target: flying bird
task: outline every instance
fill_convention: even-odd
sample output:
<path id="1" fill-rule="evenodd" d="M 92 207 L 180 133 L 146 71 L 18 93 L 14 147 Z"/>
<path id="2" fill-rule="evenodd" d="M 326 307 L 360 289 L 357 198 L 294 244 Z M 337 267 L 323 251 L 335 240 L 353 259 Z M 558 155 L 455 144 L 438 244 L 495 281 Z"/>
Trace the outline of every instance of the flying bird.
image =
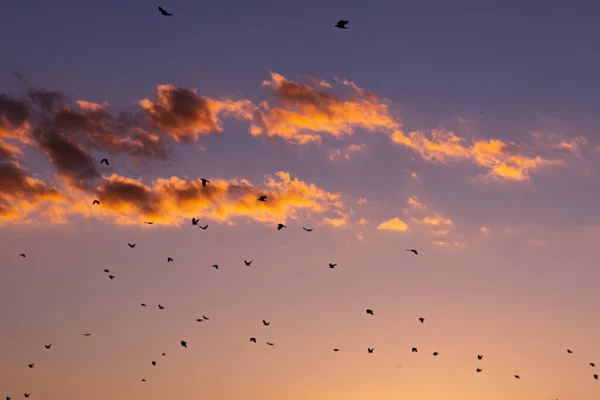
<path id="1" fill-rule="evenodd" d="M 103 270 L 105 273 L 109 273 L 111 271 L 109 269 L 105 269 Z"/>
<path id="2" fill-rule="evenodd" d="M 115 277 L 114 275 L 109 275 L 109 277 L 108 275 L 109 279 L 113 280 Z"/>
<path id="3" fill-rule="evenodd" d="M 573 353 L 572 350 L 568 349 L 567 348 L 567 353 L 572 354 Z"/>
<path id="4" fill-rule="evenodd" d="M 250 342 L 257 343 L 256 338 L 252 337 L 250 338 Z"/>
<path id="5" fill-rule="evenodd" d="M 187 348 L 187 342 L 182 340 L 181 339 L 180 343 L 182 347 Z"/>
<path id="6" fill-rule="evenodd" d="M 335 27 L 341 29 L 349 29 L 346 26 L 349 22 L 350 21 L 344 20 L 340 20 L 336 23 Z"/>
<path id="7" fill-rule="evenodd" d="M 164 16 L 171 16 L 174 15 L 170 13 L 166 11 L 166 10 L 159 6 L 158 9 L 159 12 Z"/>
<path id="8" fill-rule="evenodd" d="M 519 375 L 515 375 L 514 376 L 516 379 L 520 379 L 520 376 Z"/>
<path id="9" fill-rule="evenodd" d="M 91 336 L 91 333 L 85 333 L 82 335 L 87 337 Z"/>
<path id="10" fill-rule="evenodd" d="M 415 347 L 413 347 L 412 350 L 413 353 L 418 353 L 418 349 Z"/>
<path id="11" fill-rule="evenodd" d="M 156 366 L 156 361 L 153 361 L 151 362 L 152 366 Z"/>
<path id="12" fill-rule="evenodd" d="M 144 224 L 152 225 L 154 222 L 150 221 L 145 221 Z"/>
<path id="13" fill-rule="evenodd" d="M 272 346 L 274 345 L 274 343 L 268 342 L 266 342 L 267 345 Z"/>
<path id="14" fill-rule="evenodd" d="M 374 314 L 373 310 L 369 309 L 366 309 L 366 313 L 370 315 L 374 315 Z"/>
<path id="15" fill-rule="evenodd" d="M 440 354 L 437 352 L 433 352 L 433 356 L 436 356 Z"/>
<path id="16" fill-rule="evenodd" d="M 287 228 L 287 226 L 281 223 L 279 223 L 277 227 L 278 232 L 279 231 L 283 228 Z"/>
<path id="17" fill-rule="evenodd" d="M 198 225 L 199 221 L 199 219 L 193 218 L 192 219 L 192 224 L 194 225 Z"/>
<path id="18" fill-rule="evenodd" d="M 589 364 L 591 367 L 595 367 L 595 362 L 594 364 L 593 362 Z"/>
<path id="19" fill-rule="evenodd" d="M 29 398 L 30 397 L 30 393 L 24 393 L 24 397 L 27 398 Z"/>
<path id="20" fill-rule="evenodd" d="M 373 353 L 374 349 L 375 348 L 368 348 L 367 351 L 368 349 L 368 353 Z"/>
<path id="21" fill-rule="evenodd" d="M 598 374 L 595 374 L 593 375 L 595 380 L 598 380 Z"/>
<path id="22" fill-rule="evenodd" d="M 244 262 L 246 266 L 250 266 L 251 265 L 253 261 L 252 260 L 248 261 L 245 260 Z"/>
<path id="23" fill-rule="evenodd" d="M 166 353 L 162 353 L 162 356 L 166 356 Z"/>
<path id="24" fill-rule="evenodd" d="M 165 307 L 159 304 L 158 307 L 160 310 L 163 310 L 164 308 Z"/>
<path id="25" fill-rule="evenodd" d="M 418 255 L 418 253 L 416 249 L 407 249 L 407 251 L 414 253 L 416 255 Z"/>
<path id="26" fill-rule="evenodd" d="M 209 318 L 205 316 L 203 316 L 204 320 L 209 320 Z"/>
<path id="27" fill-rule="evenodd" d="M 303 230 L 307 231 L 308 232 L 309 232 L 313 231 L 313 228 L 309 228 L 303 227 Z"/>
<path id="28" fill-rule="evenodd" d="M 22 253 L 18 255 L 20 256 L 18 257 L 26 258 L 26 255 Z"/>
<path id="29" fill-rule="evenodd" d="M 135 248 L 136 244 L 134 243 L 135 244 L 128 243 L 128 246 L 131 248 Z"/>
<path id="30" fill-rule="evenodd" d="M 108 159 L 104 158 L 105 159 L 102 159 L 100 163 L 102 164 L 106 164 L 108 166 L 110 165 Z"/>
<path id="31" fill-rule="evenodd" d="M 424 318 L 422 317 L 421 316 L 418 320 L 422 323 L 424 323 Z"/>
<path id="32" fill-rule="evenodd" d="M 99 205 L 100 204 L 99 200 L 93 200 L 93 203 L 91 204 L 95 205 L 98 204 Z"/>
<path id="33" fill-rule="evenodd" d="M 51 344 L 47 344 L 49 345 L 45 345 L 45 348 L 49 350 L 51 348 Z"/>
<path id="34" fill-rule="evenodd" d="M 201 318 L 195 320 L 198 322 L 202 322 L 204 320 Z"/>
<path id="35" fill-rule="evenodd" d="M 28 364 L 29 369 L 30 368 L 34 368 L 34 365 L 36 364 L 31 363 L 33 364 Z"/>
<path id="36" fill-rule="evenodd" d="M 329 263 L 329 268 L 332 269 L 336 267 L 338 265 L 336 264 Z"/>
<path id="37" fill-rule="evenodd" d="M 204 187 L 208 186 L 207 185 L 207 183 L 210 183 L 210 181 L 206 179 L 202 178 L 201 180 L 203 188 Z"/>
<path id="38" fill-rule="evenodd" d="M 479 355 L 477 356 L 478 360 L 482 360 L 483 356 L 484 355 Z"/>
<path id="39" fill-rule="evenodd" d="M 213 267 L 211 268 L 217 269 L 218 271 L 219 267 L 217 264 L 215 264 L 211 266 Z"/>
<path id="40" fill-rule="evenodd" d="M 208 228 L 208 224 L 204 226 L 199 226 L 202 230 L 206 230 Z"/>
<path id="41" fill-rule="evenodd" d="M 174 262 L 172 258 L 170 257 L 168 257 L 167 260 L 167 262 L 169 262 L 173 263 Z"/>
<path id="42" fill-rule="evenodd" d="M 334 348 L 333 351 L 336 352 L 340 351 L 340 349 L 336 348 Z"/>
<path id="43" fill-rule="evenodd" d="M 481 368 L 476 368 L 478 369 L 475 371 L 480 372 L 483 370 Z"/>
<path id="44" fill-rule="evenodd" d="M 267 321 L 263 319 L 262 321 L 264 326 L 269 326 L 270 324 L 270 322 L 267 322 Z"/>
<path id="45" fill-rule="evenodd" d="M 267 196 L 265 195 L 263 195 L 259 197 L 258 200 L 258 201 L 265 202 L 267 198 Z"/>
<path id="46" fill-rule="evenodd" d="M 144 303 L 141 303 L 142 308 L 143 307 L 144 307 L 148 306 Z"/>
<path id="47" fill-rule="evenodd" d="M 142 382 L 146 382 L 146 379 L 142 378 L 141 380 Z"/>

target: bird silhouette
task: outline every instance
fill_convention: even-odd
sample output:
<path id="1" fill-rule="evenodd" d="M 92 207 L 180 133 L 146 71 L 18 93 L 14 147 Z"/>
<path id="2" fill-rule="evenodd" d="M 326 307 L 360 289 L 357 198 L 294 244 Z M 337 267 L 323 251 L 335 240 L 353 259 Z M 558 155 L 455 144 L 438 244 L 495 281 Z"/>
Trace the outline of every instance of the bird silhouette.
<path id="1" fill-rule="evenodd" d="M 99 200 L 93 200 L 92 204 L 94 205 L 98 204 L 99 205 L 100 204 Z"/>
<path id="2" fill-rule="evenodd" d="M 209 320 L 209 318 L 205 316 L 203 316 L 204 320 Z"/>
<path id="3" fill-rule="evenodd" d="M 595 367 L 595 362 L 594 364 L 593 362 L 589 364 L 591 367 Z"/>
<path id="4" fill-rule="evenodd" d="M 172 258 L 170 257 L 168 257 L 167 260 L 167 262 L 169 262 L 173 263 L 174 262 Z"/>
<path id="5" fill-rule="evenodd" d="M 480 372 L 483 370 L 481 368 L 476 368 L 478 369 L 475 371 Z"/>
<path id="6" fill-rule="evenodd" d="M 163 310 L 164 308 L 165 307 L 159 304 L 158 307 L 160 310 Z"/>
<path id="7" fill-rule="evenodd" d="M 166 353 L 162 353 L 162 356 L 166 356 Z"/>
<path id="8" fill-rule="evenodd" d="M 192 219 L 192 224 L 194 225 L 198 225 L 199 221 L 199 219 L 193 218 Z"/>
<path id="9" fill-rule="evenodd" d="M 109 277 L 108 275 L 109 279 L 113 280 L 115 277 L 114 275 L 109 275 Z"/>
<path id="10" fill-rule="evenodd" d="M 141 303 L 142 308 L 143 307 L 144 307 L 148 306 L 144 303 Z"/>
<path id="11" fill-rule="evenodd" d="M 250 266 L 251 265 L 253 261 L 251 260 L 249 261 L 245 260 L 244 262 L 246 266 Z"/>
<path id="12" fill-rule="evenodd" d="M 85 333 L 82 335 L 87 337 L 91 336 L 91 333 Z"/>
<path id="13" fill-rule="evenodd" d="M 571 354 L 574 352 L 572 350 L 568 349 L 567 348 L 567 353 Z"/>
<path id="14" fill-rule="evenodd" d="M 20 256 L 18 257 L 25 258 L 26 258 L 26 255 L 23 253 L 22 253 L 18 255 Z"/>
<path id="15" fill-rule="evenodd" d="M 277 227 L 278 232 L 279 231 L 283 228 L 287 228 L 287 226 L 281 223 L 279 223 Z"/>
<path id="16" fill-rule="evenodd" d="M 146 382 L 146 379 L 142 378 L 141 380 L 142 382 Z"/>
<path id="17" fill-rule="evenodd" d="M 598 380 L 598 374 L 595 374 L 593 375 L 595 380 Z"/>
<path id="18" fill-rule="evenodd" d="M 366 309 L 366 313 L 370 315 L 374 315 L 374 314 L 373 310 L 369 309 Z"/>
<path id="19" fill-rule="evenodd" d="M 30 393 L 24 393 L 24 397 L 27 398 L 29 398 L 30 397 Z"/>
<path id="20" fill-rule="evenodd" d="M 340 351 L 340 349 L 336 348 L 334 348 L 333 351 L 336 352 Z"/>
<path id="21" fill-rule="evenodd" d="M 418 349 L 415 347 L 413 347 L 411 351 L 414 353 L 418 353 Z"/>
<path id="22" fill-rule="evenodd" d="M 433 352 L 433 356 L 437 356 L 440 354 L 437 352 Z"/>
<path id="23" fill-rule="evenodd" d="M 199 226 L 202 230 L 206 230 L 208 228 L 208 224 L 204 226 Z"/>
<path id="24" fill-rule="evenodd" d="M 520 379 L 520 376 L 519 375 L 515 375 L 514 376 L 516 379 Z"/>
<path id="25" fill-rule="evenodd" d="M 103 270 L 106 274 L 107 273 L 111 272 L 110 269 L 105 269 Z"/>
<path id="26" fill-rule="evenodd" d="M 204 320 L 201 318 L 195 320 L 198 322 L 202 322 Z"/>
<path id="27" fill-rule="evenodd" d="M 349 29 L 345 26 L 350 22 L 346 20 L 345 20 L 341 20 L 336 23 L 335 27 L 341 29 Z"/>
<path id="28" fill-rule="evenodd" d="M 32 367 L 33 369 L 35 364 L 31 363 L 33 364 L 28 364 L 28 366 L 31 370 Z"/>
<path id="29" fill-rule="evenodd" d="M 100 163 L 103 164 L 107 165 L 108 166 L 110 165 L 108 159 L 104 158 L 105 159 L 102 159 Z"/>
<path id="30" fill-rule="evenodd" d="M 484 355 L 479 355 L 477 356 L 478 360 L 482 360 L 483 356 Z"/>
<path id="31" fill-rule="evenodd" d="M 168 12 L 164 9 L 162 7 L 158 6 L 158 11 L 164 16 L 171 16 L 174 15 Z"/>
<path id="32" fill-rule="evenodd" d="M 332 269 L 336 267 L 337 265 L 338 264 L 329 263 L 329 268 Z"/>
<path id="33" fill-rule="evenodd" d="M 374 349 L 375 348 L 368 348 L 367 351 L 368 349 L 368 353 L 373 353 Z"/>
<path id="34" fill-rule="evenodd" d="M 263 195 L 259 197 L 258 200 L 258 201 L 265 202 L 267 198 L 267 196 L 265 195 Z"/>
<path id="35" fill-rule="evenodd" d="M 268 342 L 266 342 L 267 345 L 272 346 L 274 345 L 274 343 Z"/>
<path id="36" fill-rule="evenodd" d="M 303 227 L 303 230 L 307 231 L 308 232 L 309 232 L 313 231 L 313 228 L 309 228 Z"/>
<path id="37" fill-rule="evenodd" d="M 180 343 L 182 347 L 187 348 L 187 342 L 182 340 L 181 339 Z"/>
<path id="38" fill-rule="evenodd" d="M 418 320 L 422 323 L 424 323 L 424 318 L 422 317 L 421 316 Z"/>
<path id="39" fill-rule="evenodd" d="M 217 269 L 218 271 L 219 267 L 217 264 L 215 264 L 211 266 L 213 267 L 211 268 Z"/>
<path id="40" fill-rule="evenodd" d="M 144 224 L 151 225 L 155 223 L 151 221 L 145 221 Z"/>
<path id="41" fill-rule="evenodd" d="M 407 251 L 414 253 L 416 255 L 418 255 L 418 253 L 416 249 L 407 249 Z"/>
<path id="42" fill-rule="evenodd" d="M 135 248 L 136 244 L 134 243 L 135 244 L 128 243 L 128 246 L 131 248 Z"/>
<path id="43" fill-rule="evenodd" d="M 250 338 L 250 342 L 257 343 L 257 342 L 256 338 L 252 337 Z"/>
<path id="44" fill-rule="evenodd" d="M 203 188 L 204 187 L 208 186 L 207 185 L 207 183 L 210 183 L 210 181 L 206 179 L 202 178 L 201 180 Z"/>
<path id="45" fill-rule="evenodd" d="M 267 321 L 263 319 L 262 321 L 264 326 L 269 326 L 270 324 L 270 322 L 267 322 Z"/>
<path id="46" fill-rule="evenodd" d="M 152 366 L 156 366 L 156 361 L 151 361 Z"/>
<path id="47" fill-rule="evenodd" d="M 47 344 L 49 345 L 45 345 L 45 348 L 49 350 L 51 348 L 51 344 Z"/>

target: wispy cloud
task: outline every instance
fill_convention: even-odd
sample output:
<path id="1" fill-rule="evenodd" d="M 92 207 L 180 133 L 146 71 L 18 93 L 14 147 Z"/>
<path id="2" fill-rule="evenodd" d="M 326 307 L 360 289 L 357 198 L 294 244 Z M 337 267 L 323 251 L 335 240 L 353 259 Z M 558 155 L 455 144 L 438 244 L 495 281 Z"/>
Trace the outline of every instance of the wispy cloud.
<path id="1" fill-rule="evenodd" d="M 339 149 L 332 150 L 328 158 L 331 161 L 350 160 L 354 154 L 365 154 L 366 152 L 365 148 L 366 148 L 365 144 L 352 144 L 343 148 Z"/>

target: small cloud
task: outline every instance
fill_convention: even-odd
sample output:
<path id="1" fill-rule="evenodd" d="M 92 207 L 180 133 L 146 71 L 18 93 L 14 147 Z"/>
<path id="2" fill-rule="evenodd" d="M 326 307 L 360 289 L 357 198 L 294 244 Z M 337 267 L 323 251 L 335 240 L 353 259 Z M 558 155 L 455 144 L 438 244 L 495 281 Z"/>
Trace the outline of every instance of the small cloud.
<path id="1" fill-rule="evenodd" d="M 441 229 L 439 230 L 431 230 L 429 231 L 432 235 L 437 236 L 446 236 L 449 234 L 449 230 Z"/>
<path id="2" fill-rule="evenodd" d="M 407 202 L 410 207 L 415 209 L 424 210 L 427 208 L 419 199 L 417 196 L 412 196 L 408 198 Z"/>
<path id="3" fill-rule="evenodd" d="M 488 233 L 490 232 L 489 228 L 488 228 L 484 226 L 483 225 L 480 229 L 480 232 L 484 233 Z"/>
<path id="4" fill-rule="evenodd" d="M 330 161 L 350 160 L 354 154 L 366 154 L 365 148 L 365 144 L 353 144 L 341 149 L 336 149 L 331 152 L 329 156 Z"/>
<path id="5" fill-rule="evenodd" d="M 505 229 L 503 233 L 506 236 L 513 236 L 517 234 L 517 230 L 509 227 Z"/>
<path id="6" fill-rule="evenodd" d="M 451 225 L 454 223 L 450 219 L 437 216 L 425 216 L 425 217 L 421 219 L 411 218 L 411 220 L 420 224 L 431 226 L 447 225 Z"/>
<path id="7" fill-rule="evenodd" d="M 360 198 L 359 200 L 358 198 L 357 204 L 359 205 L 363 205 L 367 204 L 368 200 L 365 198 Z"/>
<path id="8" fill-rule="evenodd" d="M 368 224 L 368 220 L 365 218 L 361 218 L 358 220 L 358 224 L 362 226 L 366 226 Z"/>
<path id="9" fill-rule="evenodd" d="M 400 231 L 408 231 L 409 227 L 408 226 L 405 222 L 401 220 L 397 217 L 395 217 L 391 219 L 386 221 L 381 222 L 377 227 L 377 230 Z"/>

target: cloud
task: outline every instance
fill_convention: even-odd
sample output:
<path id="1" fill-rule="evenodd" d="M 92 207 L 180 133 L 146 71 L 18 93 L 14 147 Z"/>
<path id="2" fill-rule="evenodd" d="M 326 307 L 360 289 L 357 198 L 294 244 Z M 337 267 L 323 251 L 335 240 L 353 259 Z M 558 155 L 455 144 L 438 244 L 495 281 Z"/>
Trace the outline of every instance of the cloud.
<path id="1" fill-rule="evenodd" d="M 368 203 L 368 200 L 365 198 L 360 198 L 357 200 L 357 204 L 360 205 L 364 205 Z"/>
<path id="2" fill-rule="evenodd" d="M 489 228 L 488 228 L 484 226 L 483 225 L 480 229 L 480 232 L 484 233 L 488 233 L 490 232 Z"/>
<path id="3" fill-rule="evenodd" d="M 526 181 L 530 180 L 530 171 L 545 167 L 561 165 L 563 161 L 545 159 L 540 156 L 530 157 L 525 156 L 520 153 L 520 145 L 515 143 L 506 143 L 498 139 L 482 140 L 472 140 L 470 144 L 464 144 L 465 140 L 459 137 L 453 132 L 442 129 L 435 129 L 430 132 L 429 136 L 420 131 L 411 132 L 407 135 L 399 131 L 394 132 L 391 136 L 393 142 L 410 148 L 419 153 L 424 160 L 435 163 L 446 164 L 456 162 L 470 162 L 487 169 L 488 173 L 482 176 L 483 179 L 492 180 Z"/>
<path id="4" fill-rule="evenodd" d="M 92 195 L 81 191 L 79 197 L 73 198 L 63 207 L 57 206 L 47 211 L 45 216 L 58 221 L 64 221 L 70 214 L 111 220 L 118 224 L 136 224 L 150 220 L 162 225 L 178 225 L 193 217 L 222 222 L 230 222 L 240 218 L 271 224 L 299 219 L 306 214 L 320 216 L 322 222 L 339 228 L 345 224 L 334 222 L 347 217 L 339 194 L 331 193 L 296 178 L 291 178 L 290 173 L 278 172 L 273 175 L 267 175 L 262 185 L 255 185 L 244 179 L 211 179 L 211 183 L 206 187 L 202 187 L 201 180 L 186 180 L 175 177 L 155 180 L 149 185 L 135 179 L 128 178 L 114 174 L 104 180 Z M 262 195 L 268 196 L 266 202 L 260 202 L 256 199 Z M 92 199 L 99 199 L 100 205 L 92 205 Z"/>
<path id="5" fill-rule="evenodd" d="M 27 104 L 23 102 L 0 93 L 0 138 L 18 138 L 24 135 L 28 126 L 28 121 L 30 117 L 30 113 Z"/>
<path id="6" fill-rule="evenodd" d="M 408 231 L 409 229 L 408 225 L 397 217 L 382 222 L 377 226 L 377 230 L 400 231 L 405 232 L 403 231 Z"/>
<path id="7" fill-rule="evenodd" d="M 350 160 L 353 154 L 358 154 L 356 153 L 364 154 L 366 153 L 365 144 L 353 144 L 341 149 L 336 149 L 331 152 L 329 156 L 329 161 Z"/>
<path id="8" fill-rule="evenodd" d="M 357 87 L 354 83 L 337 79 L 336 83 L 350 88 L 353 92 L 352 96 L 334 95 L 328 84 L 306 84 L 288 80 L 280 74 L 271 72 L 271 79 L 263 82 L 263 86 L 270 88 L 276 99 L 277 105 L 273 107 L 266 102 L 261 103 L 257 118 L 251 128 L 251 133 L 255 136 L 279 137 L 295 144 L 304 144 L 320 142 L 324 133 L 339 138 L 353 134 L 356 129 L 362 129 L 370 131 L 381 129 L 387 130 L 400 129 L 400 124 L 391 116 L 387 105 L 380 102 L 378 98 L 371 93 Z"/>
<path id="9" fill-rule="evenodd" d="M 442 241 L 432 241 L 432 243 L 438 246 L 448 248 L 457 248 L 461 249 L 466 247 L 466 243 L 459 241 L 448 242 Z"/>
<path id="10" fill-rule="evenodd" d="M 582 150 L 588 143 L 587 139 L 583 136 L 569 137 L 563 134 L 534 131 L 531 134 L 537 144 L 544 147 L 548 147 L 556 149 L 569 151 L 577 156 L 581 155 Z"/>
<path id="11" fill-rule="evenodd" d="M 229 100 L 218 101 L 200 95 L 194 90 L 167 85 L 159 85 L 156 91 L 156 102 L 148 99 L 143 99 L 139 103 L 149 114 L 153 126 L 163 131 L 177 142 L 184 142 L 189 143 L 198 140 L 199 136 L 214 133 L 221 133 L 223 129 L 218 117 L 220 113 L 227 113 L 239 118 L 252 119 L 256 107 L 248 100 L 233 101 Z"/>
<path id="12" fill-rule="evenodd" d="M 421 219 L 413 218 L 411 218 L 411 221 L 413 221 L 417 223 L 426 225 L 430 226 L 451 225 L 453 224 L 452 220 L 443 217 L 437 216 L 426 216 Z"/>
<path id="13" fill-rule="evenodd" d="M 409 206 L 409 207 L 420 210 L 425 210 L 427 207 L 422 203 L 420 201 L 417 196 L 412 196 L 408 198 L 407 202 Z"/>

